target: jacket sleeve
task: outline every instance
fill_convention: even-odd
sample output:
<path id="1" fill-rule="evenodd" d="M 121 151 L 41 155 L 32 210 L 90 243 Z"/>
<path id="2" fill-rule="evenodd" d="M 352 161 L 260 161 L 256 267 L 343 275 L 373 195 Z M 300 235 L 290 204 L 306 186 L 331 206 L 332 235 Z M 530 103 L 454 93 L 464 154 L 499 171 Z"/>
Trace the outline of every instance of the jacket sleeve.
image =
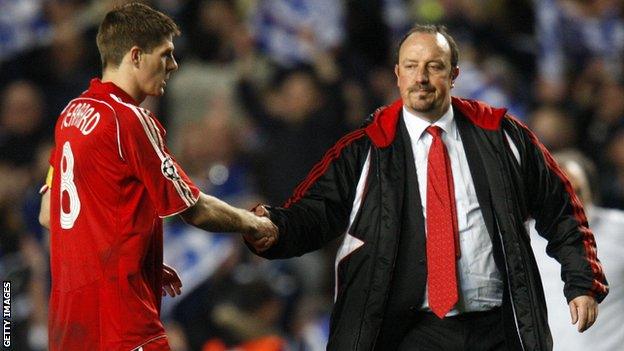
<path id="1" fill-rule="evenodd" d="M 357 184 L 366 156 L 369 144 L 362 129 L 358 129 L 342 138 L 331 148 L 327 151 L 323 159 L 312 168 L 307 177 L 295 190 L 291 198 L 281 207 L 268 207 L 271 219 L 279 228 L 279 239 L 271 248 L 264 252 L 256 254 L 266 258 L 286 258 L 300 255 L 320 248 L 326 243 L 344 233 L 348 224 L 348 220 L 355 194 Z"/>
<path id="2" fill-rule="evenodd" d="M 524 173 L 527 204 L 529 213 L 535 220 L 538 233 L 548 240 L 547 253 L 561 264 L 561 276 L 565 284 L 564 293 L 568 302 L 580 295 L 594 296 L 598 302 L 602 301 L 608 293 L 608 284 L 604 275 L 601 263 L 597 257 L 595 240 L 592 232 L 589 228 L 586 216 L 582 204 L 573 189 L 567 177 L 548 151 L 532 132 L 522 123 L 507 115 L 504 122 L 506 131 L 517 136 L 520 143 L 522 168 Z"/>

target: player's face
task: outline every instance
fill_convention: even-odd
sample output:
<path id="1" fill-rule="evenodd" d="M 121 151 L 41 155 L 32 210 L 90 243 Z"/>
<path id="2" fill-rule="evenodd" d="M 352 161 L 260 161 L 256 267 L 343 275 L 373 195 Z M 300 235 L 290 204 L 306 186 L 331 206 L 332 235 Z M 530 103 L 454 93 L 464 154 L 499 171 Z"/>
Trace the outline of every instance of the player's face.
<path id="1" fill-rule="evenodd" d="M 454 80 L 459 72 L 451 67 L 451 52 L 450 47 L 443 35 L 439 34 L 417 32 L 409 36 L 404 42 L 399 53 L 399 60 L 395 67 L 395 74 L 397 78 L 397 82 L 403 102 L 407 109 L 433 121 L 442 116 L 449 108 L 451 100 L 450 91 Z"/>
<path id="2" fill-rule="evenodd" d="M 140 59 L 141 61 L 138 77 L 138 83 L 141 90 L 145 95 L 160 96 L 164 94 L 164 90 L 171 73 L 177 69 L 178 65 L 173 55 L 174 47 L 171 36 L 153 49 L 151 53 L 143 52 Z"/>

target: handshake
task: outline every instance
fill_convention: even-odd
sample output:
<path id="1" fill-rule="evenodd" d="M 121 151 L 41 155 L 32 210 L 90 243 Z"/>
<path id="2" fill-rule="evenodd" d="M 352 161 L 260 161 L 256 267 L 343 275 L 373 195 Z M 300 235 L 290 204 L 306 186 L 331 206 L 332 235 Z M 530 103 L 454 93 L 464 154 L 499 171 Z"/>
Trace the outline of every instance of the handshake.
<path id="1" fill-rule="evenodd" d="M 192 207 L 182 213 L 181 216 L 184 221 L 198 228 L 211 232 L 232 232 L 242 233 L 244 238 L 258 253 L 268 249 L 277 242 L 279 233 L 278 229 L 269 218 L 269 212 L 264 206 L 260 205 L 256 206 L 251 212 L 240 208 L 234 207 L 215 197 L 200 193 L 197 203 Z"/>
<path id="2" fill-rule="evenodd" d="M 278 241 L 279 233 L 277 226 L 268 218 L 269 212 L 263 205 L 258 205 L 252 209 L 253 215 L 249 216 L 249 219 L 251 230 L 243 233 L 244 239 L 258 252 L 262 252 L 268 249 Z"/>

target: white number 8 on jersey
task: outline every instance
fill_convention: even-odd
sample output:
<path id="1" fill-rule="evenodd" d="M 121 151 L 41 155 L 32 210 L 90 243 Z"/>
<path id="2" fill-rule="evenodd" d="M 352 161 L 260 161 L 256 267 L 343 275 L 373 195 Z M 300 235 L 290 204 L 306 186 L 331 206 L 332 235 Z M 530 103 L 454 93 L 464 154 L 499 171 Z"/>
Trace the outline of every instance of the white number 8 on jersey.
<path id="1" fill-rule="evenodd" d="M 70 144 L 67 140 L 63 146 L 62 158 L 60 168 L 61 168 L 60 181 L 60 199 L 61 203 L 60 224 L 62 229 L 71 229 L 73 226 L 80 212 L 81 205 L 76 186 L 74 182 L 74 158 Z M 69 200 L 69 212 L 65 212 L 62 201 L 64 192 L 65 194 L 66 192 Z"/>

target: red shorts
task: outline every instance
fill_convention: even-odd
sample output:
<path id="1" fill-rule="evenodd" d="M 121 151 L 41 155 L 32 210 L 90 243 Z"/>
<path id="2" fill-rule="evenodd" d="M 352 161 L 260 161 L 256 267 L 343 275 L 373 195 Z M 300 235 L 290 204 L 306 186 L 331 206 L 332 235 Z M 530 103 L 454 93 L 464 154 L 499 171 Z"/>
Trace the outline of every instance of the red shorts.
<path id="1" fill-rule="evenodd" d="M 169 351 L 171 350 L 167 340 L 166 336 L 164 336 L 150 341 L 133 350 L 134 351 Z"/>

